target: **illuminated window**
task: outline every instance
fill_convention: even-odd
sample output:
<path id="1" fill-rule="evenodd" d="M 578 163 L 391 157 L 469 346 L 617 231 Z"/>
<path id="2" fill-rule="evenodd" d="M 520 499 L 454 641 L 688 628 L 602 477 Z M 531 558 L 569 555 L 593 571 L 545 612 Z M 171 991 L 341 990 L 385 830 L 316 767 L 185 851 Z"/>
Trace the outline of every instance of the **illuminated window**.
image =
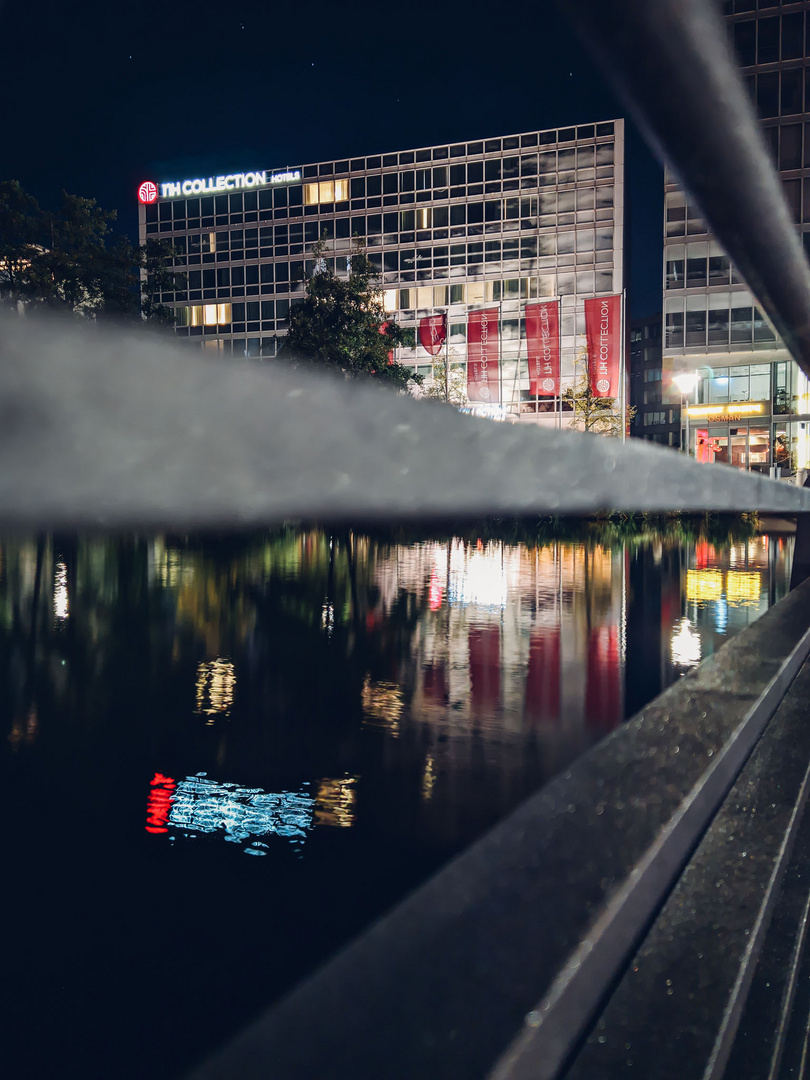
<path id="1" fill-rule="evenodd" d="M 383 299 L 383 305 L 386 312 L 392 312 L 397 310 L 397 290 L 393 289 L 391 290 L 385 290 L 382 295 Z"/>
<path id="2" fill-rule="evenodd" d="M 304 185 L 304 205 L 330 204 L 348 200 L 348 179 L 333 181 L 324 181 Z"/>
<path id="3" fill-rule="evenodd" d="M 421 208 L 416 211 L 416 224 L 418 229 L 425 229 L 431 226 L 431 208 Z"/>
<path id="4" fill-rule="evenodd" d="M 188 325 L 197 327 L 202 326 L 230 325 L 232 321 L 232 303 L 221 303 L 196 306 L 187 309 L 188 317 Z"/>

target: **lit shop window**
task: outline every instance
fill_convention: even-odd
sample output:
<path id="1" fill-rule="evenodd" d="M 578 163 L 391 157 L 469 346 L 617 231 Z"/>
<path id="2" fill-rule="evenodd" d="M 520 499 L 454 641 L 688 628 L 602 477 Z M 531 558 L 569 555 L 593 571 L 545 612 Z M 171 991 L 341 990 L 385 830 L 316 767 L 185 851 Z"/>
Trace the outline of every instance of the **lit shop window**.
<path id="1" fill-rule="evenodd" d="M 340 202 L 348 200 L 348 179 L 306 184 L 304 186 L 304 205 L 312 205 Z"/>
<path id="2" fill-rule="evenodd" d="M 196 306 L 185 309 L 177 309 L 176 325 L 188 325 L 194 327 L 224 325 L 230 325 L 232 321 L 232 305 L 227 303 Z"/>

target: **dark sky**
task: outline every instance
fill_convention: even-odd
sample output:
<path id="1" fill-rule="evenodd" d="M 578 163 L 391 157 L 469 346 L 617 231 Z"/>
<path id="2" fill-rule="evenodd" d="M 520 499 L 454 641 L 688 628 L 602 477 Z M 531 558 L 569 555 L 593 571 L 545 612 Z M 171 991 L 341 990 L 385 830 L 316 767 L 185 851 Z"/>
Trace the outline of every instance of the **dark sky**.
<path id="1" fill-rule="evenodd" d="M 315 0 L 233 0 L 160 3 L 88 0 L 72 5 L 46 0 L 38 4 L 0 1 L 0 69 L 3 73 L 0 178 L 16 178 L 46 206 L 56 206 L 62 190 L 96 199 L 103 207 L 118 209 L 120 227 L 136 239 L 135 191 L 140 180 L 276 167 L 611 118 L 625 114 L 549 0 L 539 0 L 523 14 L 506 5 L 353 2 L 343 5 Z M 661 309 L 662 179 L 633 127 L 628 137 L 628 173 L 632 216 L 631 307 L 636 316 Z"/>

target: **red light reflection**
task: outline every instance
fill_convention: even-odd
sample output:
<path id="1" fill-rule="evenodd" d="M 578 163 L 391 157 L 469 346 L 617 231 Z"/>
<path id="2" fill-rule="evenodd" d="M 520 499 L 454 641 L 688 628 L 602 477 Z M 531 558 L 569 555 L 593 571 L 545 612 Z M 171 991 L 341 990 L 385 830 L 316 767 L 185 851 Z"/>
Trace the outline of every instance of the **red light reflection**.
<path id="1" fill-rule="evenodd" d="M 168 832 L 167 824 L 176 784 L 174 780 L 158 772 L 150 782 L 150 789 L 147 805 L 147 820 L 146 831 L 153 834 Z"/>

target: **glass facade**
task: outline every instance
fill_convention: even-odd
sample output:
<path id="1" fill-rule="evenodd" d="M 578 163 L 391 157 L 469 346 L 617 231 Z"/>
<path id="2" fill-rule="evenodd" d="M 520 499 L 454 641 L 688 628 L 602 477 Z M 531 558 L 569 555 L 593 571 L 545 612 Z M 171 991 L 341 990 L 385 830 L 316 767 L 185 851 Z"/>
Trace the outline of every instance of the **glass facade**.
<path id="1" fill-rule="evenodd" d="M 692 424 L 689 443 L 700 461 L 723 461 L 741 468 L 764 471 L 778 465 L 785 475 L 810 466 L 805 428 L 810 416 L 807 382 L 763 314 L 754 297 L 684 191 L 667 174 L 665 194 L 663 312 L 664 372 L 697 371 L 700 379 L 692 407 L 722 405 L 726 410 L 707 413 L 714 421 L 701 427 Z M 810 2 L 777 5 L 766 0 L 727 0 L 724 6 L 730 37 L 782 183 L 786 199 L 807 252 L 810 246 L 810 89 L 805 93 L 810 71 L 805 65 L 810 52 Z M 664 385 L 664 396 L 671 404 L 680 405 L 681 397 L 675 386 Z M 760 405 L 755 419 L 745 408 L 754 401 Z M 745 414 L 743 424 L 732 418 Z"/>
<path id="2" fill-rule="evenodd" d="M 315 266 L 313 246 L 324 240 L 328 268 L 344 276 L 355 240 L 360 239 L 377 269 L 386 307 L 403 326 L 415 327 L 425 315 L 447 313 L 450 363 L 465 366 L 467 313 L 478 305 L 500 305 L 501 400 L 509 413 L 529 415 L 536 403 L 530 401 L 523 304 L 530 299 L 560 297 L 562 387 L 572 384 L 584 346 L 584 298 L 621 292 L 624 286 L 624 121 L 615 121 L 308 165 L 267 176 L 297 177 L 253 189 L 187 196 L 170 195 L 140 207 L 141 241 L 153 236 L 169 239 L 178 253 L 176 268 L 187 274 L 187 289 L 160 297 L 175 310 L 177 335 L 200 338 L 202 347 L 219 354 L 273 358 L 288 327 L 291 307 L 300 301 Z M 397 360 L 423 374 L 431 373 L 431 356 L 418 345 L 398 350 Z"/>

